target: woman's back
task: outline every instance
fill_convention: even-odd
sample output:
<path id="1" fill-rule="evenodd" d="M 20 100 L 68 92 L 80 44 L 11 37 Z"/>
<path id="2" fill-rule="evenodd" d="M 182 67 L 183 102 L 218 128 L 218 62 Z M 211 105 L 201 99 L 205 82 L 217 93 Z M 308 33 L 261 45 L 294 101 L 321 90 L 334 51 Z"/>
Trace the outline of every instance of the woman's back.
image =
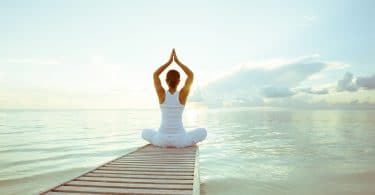
<path id="1" fill-rule="evenodd" d="M 167 90 L 166 90 L 165 94 L 165 98 L 164 103 L 160 104 L 161 114 L 161 124 L 159 130 L 160 133 L 167 134 L 178 134 L 185 133 L 185 130 L 183 126 L 182 120 L 182 116 L 184 109 L 184 105 L 182 105 L 179 101 L 179 91 L 176 90 L 173 94 Z"/>

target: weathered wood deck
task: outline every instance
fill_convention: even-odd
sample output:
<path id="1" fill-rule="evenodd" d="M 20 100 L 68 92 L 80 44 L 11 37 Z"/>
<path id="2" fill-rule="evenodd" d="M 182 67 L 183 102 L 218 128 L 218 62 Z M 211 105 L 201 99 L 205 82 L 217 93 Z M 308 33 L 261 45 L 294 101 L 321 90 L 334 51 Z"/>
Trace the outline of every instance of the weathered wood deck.
<path id="1" fill-rule="evenodd" d="M 69 194 L 161 194 L 200 194 L 199 167 L 199 150 L 197 146 L 185 148 L 161 148 L 150 145 L 146 145 L 130 153 L 113 160 L 94 169 L 68 181 L 41 193 L 50 195 Z"/>

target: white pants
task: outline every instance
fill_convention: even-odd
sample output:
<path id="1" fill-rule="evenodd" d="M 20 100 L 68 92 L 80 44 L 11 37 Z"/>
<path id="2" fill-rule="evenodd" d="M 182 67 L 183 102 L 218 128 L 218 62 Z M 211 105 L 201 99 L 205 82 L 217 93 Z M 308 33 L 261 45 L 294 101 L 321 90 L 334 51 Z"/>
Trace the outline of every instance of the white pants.
<path id="1" fill-rule="evenodd" d="M 205 139 L 207 135 L 207 132 L 205 128 L 198 128 L 185 132 L 187 133 L 179 134 L 167 134 L 159 133 L 157 130 L 153 129 L 143 129 L 142 134 L 142 138 L 154 145 L 161 147 L 184 147 L 191 146 Z"/>

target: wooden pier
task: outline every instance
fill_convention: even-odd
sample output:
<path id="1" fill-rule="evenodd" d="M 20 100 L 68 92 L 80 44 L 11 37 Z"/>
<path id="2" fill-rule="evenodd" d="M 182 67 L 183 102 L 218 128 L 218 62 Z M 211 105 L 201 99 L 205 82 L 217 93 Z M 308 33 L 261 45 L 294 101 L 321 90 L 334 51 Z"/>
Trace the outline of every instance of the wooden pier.
<path id="1" fill-rule="evenodd" d="M 149 144 L 134 151 L 111 161 L 68 181 L 41 193 L 51 195 L 70 194 L 74 195 L 83 194 L 177 194 L 200 194 L 199 165 L 199 150 L 197 146 L 182 148 L 162 148 L 153 146 Z"/>

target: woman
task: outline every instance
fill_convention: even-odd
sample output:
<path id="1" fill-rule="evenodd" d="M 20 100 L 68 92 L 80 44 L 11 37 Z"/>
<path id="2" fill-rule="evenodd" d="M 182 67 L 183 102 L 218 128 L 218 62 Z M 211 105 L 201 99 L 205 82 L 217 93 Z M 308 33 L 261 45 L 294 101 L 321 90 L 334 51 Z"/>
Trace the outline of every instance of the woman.
<path id="1" fill-rule="evenodd" d="M 205 139 L 207 135 L 206 129 L 202 128 L 197 128 L 190 131 L 186 131 L 183 126 L 182 117 L 183 112 L 191 87 L 193 80 L 193 72 L 178 60 L 175 50 L 173 49 L 168 62 L 157 69 L 153 74 L 154 84 L 158 96 L 162 117 L 161 124 L 159 130 L 157 131 L 153 129 L 144 129 L 142 133 L 142 138 L 154 145 L 162 147 L 184 147 L 193 145 Z M 163 88 L 159 77 L 162 72 L 174 61 L 178 64 L 187 75 L 187 78 L 184 85 L 180 91 L 176 90 L 180 80 L 180 75 L 178 71 L 172 69 L 167 73 L 166 82 L 169 88 L 167 91 Z"/>

